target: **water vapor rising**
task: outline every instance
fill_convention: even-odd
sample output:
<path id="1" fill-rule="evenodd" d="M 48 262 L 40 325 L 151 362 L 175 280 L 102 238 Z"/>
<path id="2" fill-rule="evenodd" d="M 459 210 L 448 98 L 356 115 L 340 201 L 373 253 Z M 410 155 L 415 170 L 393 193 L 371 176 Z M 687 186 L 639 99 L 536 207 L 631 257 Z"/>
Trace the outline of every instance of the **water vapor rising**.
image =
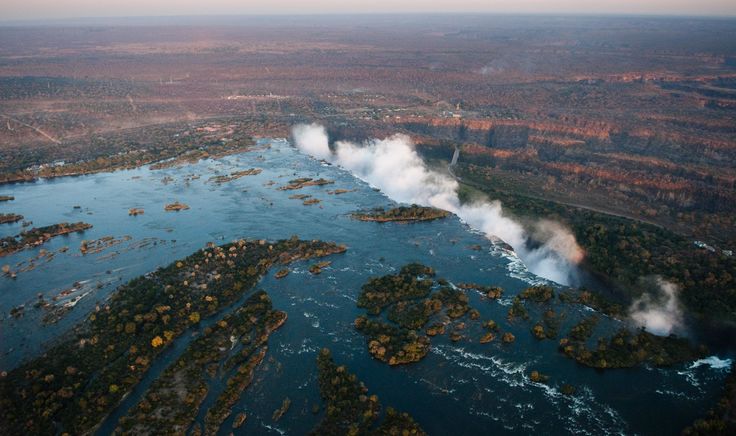
<path id="1" fill-rule="evenodd" d="M 453 178 L 429 169 L 415 150 L 409 136 L 395 135 L 385 139 L 376 139 L 360 144 L 338 140 L 334 145 L 334 153 L 329 146 L 329 139 L 323 126 L 316 124 L 294 126 L 292 133 L 295 146 L 304 153 L 340 165 L 359 178 L 378 188 L 393 200 L 402 203 L 411 203 L 443 209 L 454 213 L 472 228 L 481 231 L 489 237 L 498 237 L 513 247 L 519 257 L 531 272 L 558 283 L 568 285 L 577 282 L 575 265 L 583 259 L 583 250 L 579 247 L 570 231 L 558 223 L 546 220 L 534 223 L 531 236 L 522 225 L 504 213 L 501 203 L 497 201 L 485 201 L 462 205 L 457 195 L 458 183 Z M 530 236 L 542 244 L 534 248 L 529 245 Z"/>
<path id="2" fill-rule="evenodd" d="M 639 298 L 635 300 L 629 309 L 629 316 L 638 326 L 643 327 L 651 333 L 662 336 L 666 336 L 683 327 L 683 314 L 678 296 L 679 289 L 676 285 L 657 276 L 655 283 L 657 291 L 654 293 L 645 293 Z"/>
<path id="3" fill-rule="evenodd" d="M 331 154 L 329 147 L 327 133 L 323 126 L 315 124 L 308 125 L 304 124 L 300 124 L 293 127 L 292 132 L 294 138 L 300 138 L 299 143 L 301 144 L 299 147 L 301 151 L 310 155 L 318 159 L 328 159 Z"/>

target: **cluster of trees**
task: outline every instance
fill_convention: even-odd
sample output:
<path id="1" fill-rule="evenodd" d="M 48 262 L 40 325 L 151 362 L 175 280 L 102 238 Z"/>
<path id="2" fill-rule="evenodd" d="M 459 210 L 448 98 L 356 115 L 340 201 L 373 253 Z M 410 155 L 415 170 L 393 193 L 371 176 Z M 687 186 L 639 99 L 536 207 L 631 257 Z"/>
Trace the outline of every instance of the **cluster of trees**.
<path id="1" fill-rule="evenodd" d="M 350 374 L 345 366 L 338 366 L 334 361 L 329 349 L 322 349 L 317 358 L 318 376 L 318 382 L 321 396 L 325 404 L 325 410 L 323 418 L 316 428 L 310 433 L 314 435 L 338 434 L 355 435 L 396 435 L 417 436 L 426 434 L 408 413 L 400 413 L 388 407 L 382 421 L 376 426 L 380 417 L 381 405 L 376 395 L 370 395 L 368 390 L 364 383 L 358 380 L 355 374 Z"/>
<path id="2" fill-rule="evenodd" d="M 128 130 L 109 133 L 102 135 L 91 135 L 63 143 L 63 147 L 44 148 L 40 147 L 26 147 L 3 150 L 4 158 L 0 163 L 0 183 L 34 180 L 38 177 L 57 177 L 133 168 L 140 166 L 173 158 L 177 161 L 193 162 L 210 157 L 214 157 L 245 150 L 254 144 L 253 138 L 244 133 L 246 121 L 240 122 L 233 121 L 233 125 L 216 138 L 211 137 L 211 131 L 180 123 L 147 126 L 133 131 Z M 64 165 L 54 165 L 55 161 L 64 161 Z M 228 141 L 222 141 L 221 136 L 227 136 Z M 206 122 L 199 126 L 207 126 Z"/>
<path id="3" fill-rule="evenodd" d="M 688 339 L 671 336 L 665 337 L 653 335 L 643 330 L 632 332 L 625 328 L 619 330 L 609 338 L 599 338 L 596 347 L 591 349 L 585 344 L 595 323 L 585 319 L 571 330 L 568 338 L 563 338 L 560 342 L 560 351 L 568 357 L 583 365 L 600 369 L 613 368 L 628 368 L 646 364 L 657 366 L 668 366 L 696 359 L 703 355 L 704 350 L 693 348 Z"/>
<path id="4" fill-rule="evenodd" d="M 554 219 L 567 224 L 573 231 L 579 244 L 584 248 L 586 255 L 581 266 L 617 290 L 622 303 L 627 303 L 648 290 L 641 278 L 657 274 L 681 287 L 681 300 L 694 316 L 717 321 L 736 321 L 736 257 L 717 249 L 711 250 L 695 246 L 692 241 L 662 227 L 597 212 L 484 187 L 484 191 L 494 198 L 501 200 L 505 208 L 518 216 L 534 218 L 544 217 Z M 611 310 L 617 309 L 611 304 L 607 304 Z M 470 195 L 465 191 L 465 199 Z"/>
<path id="5" fill-rule="evenodd" d="M 368 213 L 357 213 L 353 214 L 353 218 L 363 221 L 386 222 L 400 222 L 429 221 L 444 218 L 448 216 L 449 212 L 439 209 L 431 207 L 424 207 L 414 204 L 410 206 L 402 206 L 387 210 L 380 208 L 374 210 Z"/>
<path id="6" fill-rule="evenodd" d="M 203 330 L 202 336 L 192 342 L 181 356 L 169 366 L 159 378 L 154 381 L 139 404 L 120 420 L 118 430 L 127 434 L 186 432 L 192 424 L 208 391 L 207 378 L 222 373 L 226 380 L 225 387 L 206 413 L 205 430 L 208 435 L 216 433 L 245 388 L 250 384 L 255 369 L 265 356 L 265 345 L 270 333 L 286 319 L 286 313 L 273 310 L 270 298 L 264 291 L 254 293 L 238 310 Z M 158 341 L 160 346 L 164 340 L 158 336 L 153 339 Z M 237 342 L 233 343 L 231 338 L 236 338 Z"/>
<path id="7" fill-rule="evenodd" d="M 368 349 L 373 357 L 391 365 L 407 364 L 420 360 L 430 351 L 430 336 L 445 334 L 445 325 L 455 322 L 450 335 L 451 340 L 458 341 L 464 337 L 460 332 L 465 328 L 465 322 L 458 322 L 465 317 L 472 321 L 479 321 L 480 312 L 469 305 L 469 299 L 463 289 L 475 289 L 492 299 L 498 298 L 502 292 L 501 288 L 470 284 L 463 284 L 458 288 L 453 287 L 444 279 L 434 280 L 434 269 L 417 263 L 413 263 L 404 266 L 397 274 L 369 279 L 363 286 L 357 302 L 358 307 L 366 308 L 369 314 L 358 317 L 355 321 L 355 326 L 366 338 Z M 490 320 L 487 324 L 488 331 L 481 339 L 482 343 L 491 342 L 499 328 Z M 445 316 L 428 325 L 432 319 L 441 313 Z"/>
<path id="8" fill-rule="evenodd" d="M 186 258 L 146 275 L 132 280 L 118 289 L 107 303 L 91 314 L 68 339 L 51 348 L 43 355 L 15 369 L 0 381 L 0 427 L 11 433 L 52 433 L 61 428 L 70 433 L 83 433 L 89 431 L 103 419 L 140 380 L 152 363 L 174 340 L 199 321 L 217 313 L 254 286 L 271 265 L 345 251 L 344 247 L 319 241 L 301 241 L 295 238 L 270 244 L 265 241 L 239 241 L 221 246 L 210 245 Z"/>
<path id="9" fill-rule="evenodd" d="M 37 228 L 33 228 L 22 232 L 18 235 L 14 236 L 10 236 L 0 239 L 0 257 L 6 256 L 29 247 L 41 245 L 51 238 L 76 232 L 83 232 L 93 226 L 84 222 L 70 223 L 65 222 Z"/>

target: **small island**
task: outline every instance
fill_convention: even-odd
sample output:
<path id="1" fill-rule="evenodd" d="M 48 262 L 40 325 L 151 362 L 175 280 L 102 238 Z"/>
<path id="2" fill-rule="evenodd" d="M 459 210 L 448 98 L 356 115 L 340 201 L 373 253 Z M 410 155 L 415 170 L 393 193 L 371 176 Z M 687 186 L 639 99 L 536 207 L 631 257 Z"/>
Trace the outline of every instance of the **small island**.
<path id="1" fill-rule="evenodd" d="M 479 292 L 484 296 L 489 299 L 494 300 L 499 299 L 503 293 L 503 289 L 499 287 L 495 286 L 487 286 L 481 285 L 474 283 L 458 283 L 456 287 L 466 290 L 475 290 Z"/>
<path id="2" fill-rule="evenodd" d="M 360 315 L 354 322 L 354 327 L 365 336 L 369 353 L 378 360 L 393 366 L 416 362 L 424 358 L 430 350 L 430 337 L 445 334 L 447 323 L 456 322 L 450 336 L 454 342 L 465 338 L 458 332 L 467 326 L 459 320 L 467 315 L 469 320 L 479 322 L 480 313 L 469 305 L 469 299 L 463 290 L 449 286 L 449 283 L 442 279 L 434 280 L 435 271 L 431 268 L 417 263 L 404 265 L 397 274 L 369 279 L 363 286 L 356 305 L 367 310 L 367 315 Z M 386 319 L 381 318 L 385 313 Z"/>
<path id="3" fill-rule="evenodd" d="M 336 190 L 331 190 L 327 191 L 328 194 L 333 195 L 339 195 L 356 191 L 353 189 L 334 189 Z"/>
<path id="4" fill-rule="evenodd" d="M 177 202 L 176 202 L 169 204 L 165 205 L 165 211 L 178 211 L 187 210 L 191 208 L 187 205 L 183 203 Z"/>
<path id="5" fill-rule="evenodd" d="M 287 185 L 278 188 L 278 190 L 296 190 L 301 189 L 305 187 L 312 186 L 321 186 L 330 184 L 334 184 L 334 181 L 321 178 L 315 180 L 311 178 L 305 177 L 306 178 L 301 178 L 290 180 Z"/>
<path id="6" fill-rule="evenodd" d="M 309 272 L 314 275 L 320 275 L 323 269 L 328 267 L 331 265 L 331 261 L 321 261 L 309 267 Z"/>
<path id="7" fill-rule="evenodd" d="M 9 201 L 11 201 L 15 199 L 13 196 L 4 195 L 0 195 L 0 202 Z"/>
<path id="8" fill-rule="evenodd" d="M 399 412 L 387 406 L 382 422 L 376 426 L 377 422 L 381 416 L 381 405 L 377 395 L 369 395 L 369 389 L 353 374 L 349 373 L 345 366 L 338 366 L 334 361 L 329 349 L 322 349 L 317 358 L 318 374 L 318 381 L 321 397 L 325 403 L 325 413 L 320 424 L 309 434 L 316 435 L 346 435 L 350 434 L 405 435 L 422 436 L 426 434 L 409 414 Z"/>
<path id="9" fill-rule="evenodd" d="M 626 328 L 621 328 L 610 337 L 600 336 L 594 349 L 587 345 L 600 319 L 594 315 L 583 319 L 570 329 L 567 336 L 559 340 L 559 349 L 561 353 L 582 365 L 599 369 L 620 368 L 630 368 L 642 365 L 652 365 L 658 367 L 669 366 L 703 357 L 706 350 L 694 348 L 686 338 L 681 338 L 674 335 L 666 336 L 656 336 L 642 329 L 633 332 Z"/>
<path id="10" fill-rule="evenodd" d="M 43 244 L 53 237 L 64 235 L 77 232 L 82 232 L 92 227 L 93 225 L 81 222 L 75 223 L 61 223 L 43 227 L 30 229 L 15 236 L 11 236 L 0 239 L 0 257 L 6 256 L 15 253 L 24 249 L 38 246 Z"/>
<path id="11" fill-rule="evenodd" d="M 0 224 L 13 223 L 14 223 L 23 219 L 24 217 L 21 215 L 16 214 L 12 213 L 6 214 L 1 214 L 0 212 Z"/>
<path id="12" fill-rule="evenodd" d="M 263 169 L 255 168 L 250 168 L 250 169 L 239 171 L 234 172 L 228 175 L 224 175 L 212 177 L 207 181 L 213 182 L 217 184 L 221 184 L 229 182 L 246 176 L 257 175 L 261 173 Z"/>
<path id="13" fill-rule="evenodd" d="M 210 432 L 229 415 L 233 403 L 249 383 L 253 368 L 264 358 L 266 336 L 286 319 L 285 313 L 270 308 L 270 300 L 265 293 L 257 292 L 230 316 L 222 312 L 252 290 L 272 266 L 345 252 L 345 246 L 319 241 L 303 241 L 293 238 L 270 243 L 265 240 L 241 240 L 221 246 L 211 244 L 189 256 L 122 285 L 63 340 L 50 347 L 46 353 L 21 365 L 0 378 L 0 426 L 6 434 L 54 434 L 60 425 L 71 434 L 90 434 L 139 382 L 164 351 L 170 348 L 177 338 L 189 335 L 200 323 L 205 324 L 200 338 L 189 344 L 190 349 L 165 371 L 159 383 L 150 385 L 149 394 L 173 395 L 169 411 L 163 411 L 154 420 L 144 409 L 129 412 L 134 416 L 143 411 L 147 422 L 129 421 L 120 425 L 150 429 L 150 434 L 162 434 L 157 425 L 169 418 L 183 424 L 189 421 L 195 404 L 201 400 L 201 377 L 213 368 L 209 363 L 212 357 L 223 358 L 229 381 L 205 417 L 205 425 Z M 168 388 L 173 382 L 186 395 L 179 397 Z M 148 401 L 154 409 L 164 404 Z M 178 374 L 187 375 L 181 383 Z M 226 351 L 234 355 L 223 356 Z"/>
<path id="14" fill-rule="evenodd" d="M 386 210 L 382 208 L 378 208 L 366 213 L 353 213 L 352 216 L 356 220 L 382 223 L 389 222 L 398 222 L 403 223 L 425 221 L 430 221 L 445 218 L 451 214 L 447 211 L 431 207 L 425 207 L 414 204 L 410 206 L 402 206 Z"/>
<path id="15" fill-rule="evenodd" d="M 118 429 L 126 434 L 159 434 L 167 432 L 185 432 L 194 421 L 200 406 L 208 393 L 207 379 L 220 373 L 226 380 L 226 385 L 206 414 L 204 420 L 205 433 L 214 434 L 231 413 L 231 409 L 242 393 L 251 383 L 255 369 L 265 358 L 269 335 L 284 323 L 287 317 L 285 312 L 273 310 L 270 298 L 264 291 L 258 291 L 232 314 L 225 317 L 212 326 L 205 329 L 203 335 L 191 343 L 185 352 L 165 370 L 163 374 L 153 383 L 139 404 L 120 420 Z M 170 340 L 164 331 L 163 343 Z M 151 340 L 156 341 L 158 335 Z"/>

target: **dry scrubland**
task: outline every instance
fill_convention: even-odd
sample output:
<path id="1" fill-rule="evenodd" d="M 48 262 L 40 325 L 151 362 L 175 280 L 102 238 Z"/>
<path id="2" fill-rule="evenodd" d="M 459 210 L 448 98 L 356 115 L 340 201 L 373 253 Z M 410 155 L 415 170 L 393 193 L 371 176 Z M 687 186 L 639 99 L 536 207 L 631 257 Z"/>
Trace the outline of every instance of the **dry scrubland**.
<path id="1" fill-rule="evenodd" d="M 288 127 L 300 120 L 322 120 L 337 137 L 364 138 L 398 132 L 410 133 L 428 155 L 447 158 L 453 144 L 462 145 L 461 163 L 467 173 L 505 189 L 641 219 L 727 246 L 734 246 L 736 130 L 736 22 L 726 20 L 485 17 L 406 17 L 329 20 L 325 18 L 254 20 L 245 18 L 162 27 L 137 23 L 59 27 L 0 27 L 0 115 L 0 173 L 3 180 L 17 180 L 149 163 L 193 149 L 216 145 L 215 153 L 238 147 L 251 135 L 288 135 Z M 58 167 L 33 167 L 56 163 Z"/>

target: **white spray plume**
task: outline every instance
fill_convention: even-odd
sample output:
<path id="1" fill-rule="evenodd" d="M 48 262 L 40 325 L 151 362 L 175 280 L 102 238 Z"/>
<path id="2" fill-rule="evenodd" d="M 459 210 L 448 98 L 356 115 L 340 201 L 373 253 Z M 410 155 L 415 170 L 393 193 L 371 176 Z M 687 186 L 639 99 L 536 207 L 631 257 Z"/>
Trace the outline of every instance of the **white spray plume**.
<path id="1" fill-rule="evenodd" d="M 527 246 L 529 236 L 522 225 L 504 214 L 501 203 L 497 201 L 461 204 L 457 194 L 458 183 L 451 177 L 428 169 L 421 157 L 417 154 L 409 137 L 402 135 L 395 135 L 385 139 L 368 141 L 363 144 L 341 141 L 336 142 L 333 153 L 329 147 L 329 139 L 324 127 L 316 124 L 295 126 L 292 133 L 296 147 L 306 154 L 338 164 L 359 178 L 378 188 L 394 201 L 436 207 L 454 213 L 472 228 L 481 231 L 489 237 L 496 236 L 511 245 L 530 271 L 544 278 L 567 285 L 576 280 L 576 265 L 583 257 L 583 251 L 577 244 L 573 235 L 560 224 L 545 220 L 535 224 L 534 235 L 543 244 L 535 249 Z"/>
<path id="2" fill-rule="evenodd" d="M 300 124 L 293 127 L 292 131 L 295 138 L 300 138 L 300 149 L 304 152 L 318 159 L 328 159 L 331 154 L 329 147 L 327 134 L 325 129 L 322 125 L 314 124 L 307 125 L 305 124 Z"/>
<path id="3" fill-rule="evenodd" d="M 683 327 L 683 313 L 678 297 L 679 289 L 676 285 L 661 278 L 657 277 L 655 282 L 656 286 L 656 293 L 646 293 L 634 301 L 629 309 L 629 316 L 638 326 L 642 327 L 649 332 L 656 335 L 666 336 Z"/>

